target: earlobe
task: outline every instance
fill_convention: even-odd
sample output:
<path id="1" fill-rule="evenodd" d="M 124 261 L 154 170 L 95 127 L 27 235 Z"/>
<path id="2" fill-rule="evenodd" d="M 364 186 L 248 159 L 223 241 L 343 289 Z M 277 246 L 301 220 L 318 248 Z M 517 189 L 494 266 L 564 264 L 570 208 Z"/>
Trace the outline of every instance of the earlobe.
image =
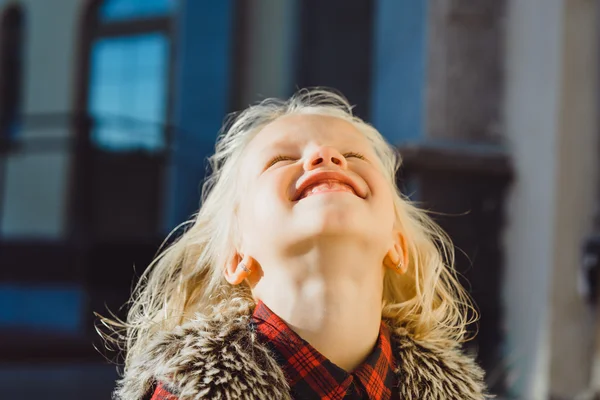
<path id="1" fill-rule="evenodd" d="M 256 262 L 252 257 L 248 256 L 243 256 L 237 253 L 229 260 L 226 266 L 224 273 L 225 278 L 230 284 L 235 285 L 241 284 L 245 280 L 250 278 L 256 275 Z"/>
<path id="2" fill-rule="evenodd" d="M 395 243 L 388 252 L 384 260 L 384 265 L 399 274 L 403 274 L 407 272 L 409 260 L 405 236 L 398 232 Z"/>
<path id="3" fill-rule="evenodd" d="M 249 272 L 249 268 L 242 264 L 243 260 L 242 256 L 237 252 L 227 263 L 224 272 L 225 279 L 232 285 L 237 285 L 241 283 L 246 278 L 248 274 L 246 271 L 247 269 Z"/>

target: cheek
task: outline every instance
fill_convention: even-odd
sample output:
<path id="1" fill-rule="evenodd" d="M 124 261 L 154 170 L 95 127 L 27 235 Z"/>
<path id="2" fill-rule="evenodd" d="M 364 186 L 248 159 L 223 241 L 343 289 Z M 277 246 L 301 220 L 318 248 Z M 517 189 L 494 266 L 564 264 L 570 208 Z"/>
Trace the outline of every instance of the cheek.
<path id="1" fill-rule="evenodd" d="M 371 182 L 373 182 L 372 188 L 375 211 L 381 219 L 381 222 L 390 222 L 392 226 L 395 218 L 394 199 L 394 190 L 387 181 L 380 173 L 376 173 L 372 178 Z"/>
<path id="2" fill-rule="evenodd" d="M 256 181 L 242 196 L 240 207 L 240 211 L 242 224 L 241 228 L 244 235 L 249 235 L 253 238 L 263 237 L 280 228 L 284 225 L 285 216 L 288 211 L 287 207 L 288 203 L 285 190 L 277 179 L 265 179 Z"/>

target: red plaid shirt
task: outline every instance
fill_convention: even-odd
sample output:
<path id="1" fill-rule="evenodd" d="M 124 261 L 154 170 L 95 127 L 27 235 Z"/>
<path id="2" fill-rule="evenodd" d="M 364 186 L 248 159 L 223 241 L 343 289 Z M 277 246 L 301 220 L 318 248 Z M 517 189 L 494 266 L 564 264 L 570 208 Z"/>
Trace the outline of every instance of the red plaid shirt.
<path id="1" fill-rule="evenodd" d="M 291 389 L 292 397 L 297 400 L 311 399 L 347 400 L 370 399 L 387 400 L 398 397 L 394 372 L 394 364 L 389 329 L 382 322 L 379 338 L 373 351 L 362 364 L 350 374 L 327 359 L 292 330 L 263 303 L 259 302 L 253 314 L 252 324 L 259 336 L 259 340 L 263 340 L 269 344 L 284 372 Z M 177 400 L 177 398 L 167 391 L 163 386 L 159 385 L 150 400 Z"/>
<path id="2" fill-rule="evenodd" d="M 178 398 L 167 390 L 162 384 L 159 384 L 153 394 L 151 398 L 151 400 L 178 400 Z"/>

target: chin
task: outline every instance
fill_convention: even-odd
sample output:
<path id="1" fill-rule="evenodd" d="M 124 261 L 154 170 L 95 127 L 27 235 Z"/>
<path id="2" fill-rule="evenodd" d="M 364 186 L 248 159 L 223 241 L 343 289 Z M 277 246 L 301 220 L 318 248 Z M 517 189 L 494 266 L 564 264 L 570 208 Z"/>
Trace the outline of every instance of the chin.
<path id="1" fill-rule="evenodd" d="M 303 220 L 309 220 L 317 224 L 321 224 L 326 225 L 333 224 L 337 225 L 347 223 L 351 224 L 355 219 L 363 219 L 363 224 L 367 216 L 363 214 L 367 211 L 364 204 L 365 200 L 353 195 L 346 193 L 326 193 L 315 195 L 299 200 L 295 207 L 297 217 Z"/>
<path id="2" fill-rule="evenodd" d="M 303 220 L 299 221 L 302 227 L 301 230 L 311 235 L 327 235 L 363 234 L 369 229 L 364 229 L 373 222 L 356 212 L 351 212 L 338 208 L 337 210 L 325 212 L 317 213 L 310 216 L 306 216 Z"/>

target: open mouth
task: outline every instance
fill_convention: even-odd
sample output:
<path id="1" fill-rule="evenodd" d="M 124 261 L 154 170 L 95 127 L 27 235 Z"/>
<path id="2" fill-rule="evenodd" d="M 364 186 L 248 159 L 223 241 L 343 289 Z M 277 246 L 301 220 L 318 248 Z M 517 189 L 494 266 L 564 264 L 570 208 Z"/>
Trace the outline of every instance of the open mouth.
<path id="1" fill-rule="evenodd" d="M 347 192 L 364 199 L 366 195 L 356 181 L 342 171 L 326 170 L 321 170 L 309 173 L 300 178 L 294 194 L 291 198 L 292 201 L 297 201 L 313 195 L 336 192 Z"/>
<path id="2" fill-rule="evenodd" d="M 298 200 L 314 195 L 318 194 L 336 192 L 347 192 L 352 194 L 357 195 L 353 188 L 349 185 L 345 183 L 339 181 L 333 180 L 329 180 L 325 181 L 322 181 L 309 186 L 300 193 Z"/>

